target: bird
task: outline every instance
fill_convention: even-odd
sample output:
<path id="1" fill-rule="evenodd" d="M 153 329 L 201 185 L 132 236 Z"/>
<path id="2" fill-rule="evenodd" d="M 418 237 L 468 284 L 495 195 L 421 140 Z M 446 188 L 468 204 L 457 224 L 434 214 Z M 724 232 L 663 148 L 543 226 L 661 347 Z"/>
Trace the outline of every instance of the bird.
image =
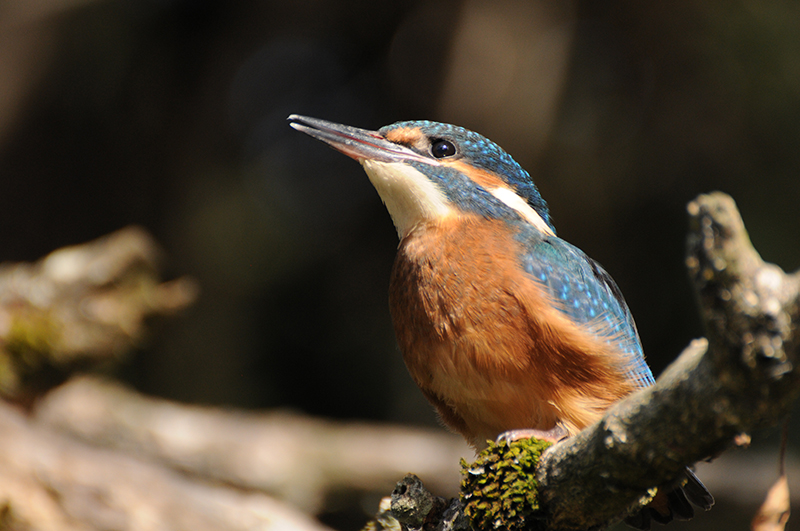
<path id="1" fill-rule="evenodd" d="M 573 435 L 597 421 L 608 407 L 637 390 L 655 384 L 631 313 L 616 282 L 596 261 L 557 235 L 548 206 L 531 177 L 504 149 L 479 134 L 458 126 L 426 120 L 401 121 L 373 131 L 295 114 L 287 117 L 291 127 L 325 143 L 359 162 L 388 210 L 400 240 L 390 278 L 389 305 L 396 337 L 409 373 L 446 426 L 462 435 L 477 451 L 499 437 L 514 439 L 531 436 L 556 442 Z M 707 510 L 714 504 L 713 497 L 688 467 L 678 485 L 660 491 L 646 509 L 626 521 L 635 528 L 649 529 L 651 519 L 661 523 L 693 517 L 692 504 Z"/>

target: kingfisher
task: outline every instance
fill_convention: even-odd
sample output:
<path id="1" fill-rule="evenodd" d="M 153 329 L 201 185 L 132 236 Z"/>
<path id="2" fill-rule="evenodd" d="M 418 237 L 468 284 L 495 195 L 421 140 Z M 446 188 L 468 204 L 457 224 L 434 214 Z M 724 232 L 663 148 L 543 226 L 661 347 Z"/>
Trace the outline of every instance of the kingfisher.
<path id="1" fill-rule="evenodd" d="M 576 247 L 557 236 L 548 207 L 529 174 L 497 144 L 478 134 L 458 126 L 430 121 L 403 121 L 372 131 L 299 115 L 288 116 L 291 127 L 322 141 L 360 163 L 391 216 L 400 241 L 390 280 L 389 304 L 396 337 L 408 371 L 447 427 L 461 434 L 478 451 L 490 440 L 535 437 L 556 442 L 575 434 L 600 419 L 605 409 L 635 391 L 655 383 L 646 361 L 634 319 L 616 283 L 600 265 Z M 693 517 L 692 504 L 709 510 L 714 499 L 688 467 L 680 485 L 663 489 L 640 515 L 627 520 L 632 526 L 648 530 L 651 518 L 660 523 Z"/>

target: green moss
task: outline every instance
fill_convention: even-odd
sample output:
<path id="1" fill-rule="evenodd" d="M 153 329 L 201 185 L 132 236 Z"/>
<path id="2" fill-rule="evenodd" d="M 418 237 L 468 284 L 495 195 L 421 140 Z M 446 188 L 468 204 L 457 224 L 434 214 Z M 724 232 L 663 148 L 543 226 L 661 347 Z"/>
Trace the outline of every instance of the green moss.
<path id="1" fill-rule="evenodd" d="M 14 316 L 8 333 L 6 337 L 5 350 L 24 365 L 33 368 L 38 367 L 43 359 L 50 358 L 54 346 L 60 338 L 60 329 L 56 322 L 47 311 L 22 311 Z"/>
<path id="2" fill-rule="evenodd" d="M 506 529 L 510 531 L 537 530 L 543 522 L 536 517 L 539 509 L 538 484 L 535 478 L 535 473 L 539 458 L 544 450 L 552 443 L 535 439 L 524 439 L 510 443 L 494 443 L 490 441 L 488 447 L 480 453 L 475 463 L 470 464 L 461 459 L 462 472 L 461 493 L 465 513 L 470 519 L 474 527 L 481 530 L 498 529 Z"/>
<path id="3" fill-rule="evenodd" d="M 45 373 L 49 374 L 58 364 L 56 349 L 61 339 L 61 327 L 48 311 L 33 309 L 26 307 L 17 310 L 12 317 L 10 325 L 4 341 L 0 346 L 0 396 L 13 397 L 17 395 L 29 384 L 31 379 Z"/>

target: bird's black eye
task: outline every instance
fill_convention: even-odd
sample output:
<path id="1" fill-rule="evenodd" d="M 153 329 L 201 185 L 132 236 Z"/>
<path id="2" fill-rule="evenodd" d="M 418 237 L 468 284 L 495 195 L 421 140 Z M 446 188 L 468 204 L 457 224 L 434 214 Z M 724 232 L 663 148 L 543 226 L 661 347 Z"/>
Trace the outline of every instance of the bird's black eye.
<path id="1" fill-rule="evenodd" d="M 433 141 L 431 145 L 431 152 L 434 158 L 443 158 L 452 156 L 456 153 L 456 149 L 453 143 L 446 140 L 439 139 Z"/>

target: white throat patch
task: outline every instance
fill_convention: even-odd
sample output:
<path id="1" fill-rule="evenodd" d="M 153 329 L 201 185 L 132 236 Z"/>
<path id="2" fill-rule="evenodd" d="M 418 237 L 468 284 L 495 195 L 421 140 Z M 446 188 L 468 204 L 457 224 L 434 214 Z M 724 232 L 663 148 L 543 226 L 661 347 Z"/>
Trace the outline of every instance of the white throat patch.
<path id="1" fill-rule="evenodd" d="M 380 196 L 390 214 L 401 239 L 416 225 L 424 221 L 433 221 L 455 214 L 444 193 L 422 173 L 408 164 L 392 162 L 381 162 L 362 158 L 361 163 L 371 182 Z"/>

